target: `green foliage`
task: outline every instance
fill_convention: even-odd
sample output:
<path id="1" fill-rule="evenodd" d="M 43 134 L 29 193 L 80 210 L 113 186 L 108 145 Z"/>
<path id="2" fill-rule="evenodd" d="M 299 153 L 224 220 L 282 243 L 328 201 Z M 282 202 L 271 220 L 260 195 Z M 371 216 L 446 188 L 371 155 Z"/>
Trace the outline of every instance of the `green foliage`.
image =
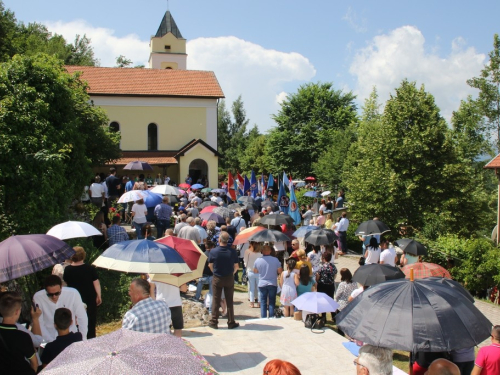
<path id="1" fill-rule="evenodd" d="M 0 1 L 0 62 L 6 61 L 10 59 L 15 53 L 15 46 L 14 44 L 15 34 L 17 30 L 17 22 L 14 13 L 9 10 L 6 10 L 2 1 Z"/>
<path id="2" fill-rule="evenodd" d="M 91 167 L 119 157 L 119 139 L 107 129 L 107 118 L 103 110 L 90 104 L 85 85 L 75 76 L 71 76 L 65 71 L 61 60 L 42 54 L 32 56 L 15 56 L 11 61 L 0 65 L 0 184 L 4 193 L 4 212 L 16 225 L 18 234 L 35 233 L 45 233 L 51 226 L 68 219 L 68 207 L 73 199 L 80 197 L 83 181 L 89 180 L 92 175 Z"/>
<path id="3" fill-rule="evenodd" d="M 480 77 L 476 77 L 469 80 L 467 82 L 470 86 L 479 90 L 479 94 L 476 101 L 481 113 L 486 119 L 486 124 L 488 125 L 488 129 L 494 131 L 496 134 L 496 146 L 497 150 L 500 150 L 500 38 L 498 34 L 495 34 L 493 39 L 493 50 L 489 54 L 490 60 L 481 72 Z"/>
<path id="4" fill-rule="evenodd" d="M 333 90 L 333 83 L 310 83 L 300 87 L 297 93 L 291 94 L 281 104 L 281 109 L 273 118 L 278 126 L 272 130 L 269 137 L 267 148 L 272 170 L 277 171 L 285 170 L 291 172 L 295 176 L 305 176 L 311 174 L 313 165 L 326 150 L 332 146 L 333 130 L 344 130 L 353 122 L 357 121 L 356 112 L 356 107 L 354 103 L 355 96 L 351 93 L 344 93 L 340 90 Z"/>
<path id="5" fill-rule="evenodd" d="M 122 68 L 127 67 L 128 67 L 133 64 L 132 60 L 128 59 L 123 55 L 120 55 L 120 56 L 116 58 L 116 67 Z"/>
<path id="6" fill-rule="evenodd" d="M 268 158 L 266 151 L 267 136 L 259 134 L 255 127 L 249 134 L 247 142 L 248 146 L 244 150 L 241 160 L 241 167 L 244 173 L 250 173 L 253 169 L 257 175 L 261 173 L 268 174 L 270 171 Z M 257 132 L 255 135 L 255 130 Z"/>

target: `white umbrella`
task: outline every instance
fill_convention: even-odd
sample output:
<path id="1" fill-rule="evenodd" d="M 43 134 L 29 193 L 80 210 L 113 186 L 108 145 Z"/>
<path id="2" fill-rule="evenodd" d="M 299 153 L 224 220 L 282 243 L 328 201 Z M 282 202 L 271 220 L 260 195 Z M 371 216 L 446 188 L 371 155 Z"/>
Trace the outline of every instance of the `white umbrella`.
<path id="1" fill-rule="evenodd" d="M 334 300 L 330 297 L 324 293 L 320 292 L 307 292 L 295 299 L 291 302 L 297 309 L 302 310 L 308 311 L 316 314 L 336 311 L 340 305 Z"/>
<path id="2" fill-rule="evenodd" d="M 74 238 L 87 237 L 97 235 L 102 235 L 102 233 L 90 224 L 84 222 L 76 221 L 69 221 L 57 225 L 51 228 L 47 233 L 47 234 L 62 240 Z"/>
<path id="3" fill-rule="evenodd" d="M 125 203 L 135 201 L 146 198 L 146 195 L 140 190 L 132 190 L 130 191 L 125 193 L 119 198 L 118 203 Z"/>
<path id="4" fill-rule="evenodd" d="M 320 194 L 323 196 L 327 196 L 331 194 L 331 192 L 330 191 L 326 191 Z"/>
<path id="5" fill-rule="evenodd" d="M 165 195 L 179 195 L 180 193 L 179 189 L 170 185 L 158 185 L 149 191 L 160 194 Z"/>

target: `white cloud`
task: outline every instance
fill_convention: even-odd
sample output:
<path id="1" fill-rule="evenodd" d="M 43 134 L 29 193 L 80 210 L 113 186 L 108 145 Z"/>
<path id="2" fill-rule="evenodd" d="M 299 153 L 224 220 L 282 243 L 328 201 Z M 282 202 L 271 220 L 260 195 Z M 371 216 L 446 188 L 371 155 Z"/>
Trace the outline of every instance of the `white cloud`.
<path id="1" fill-rule="evenodd" d="M 285 92 L 284 91 L 280 92 L 277 96 L 276 94 L 276 101 L 279 105 L 280 104 L 286 99 L 287 99 L 287 95 L 289 95 Z"/>
<path id="2" fill-rule="evenodd" d="M 352 62 L 349 70 L 351 74 L 355 76 L 357 81 L 355 92 L 362 103 L 376 85 L 381 103 L 385 102 L 405 77 L 411 81 L 416 81 L 418 86 L 424 84 L 426 91 L 434 95 L 437 104 L 441 110 L 441 114 L 449 121 L 452 111 L 457 109 L 461 100 L 476 92 L 466 84 L 466 80 L 478 75 L 484 65 L 486 56 L 478 53 L 473 47 L 467 47 L 463 39 L 457 38 L 452 42 L 451 51 L 448 56 L 442 57 L 437 54 L 436 49 L 430 48 L 432 52 L 426 52 L 425 39 L 420 30 L 412 26 L 405 26 L 396 29 L 387 34 L 377 36 L 364 48 L 358 51 Z"/>
<path id="3" fill-rule="evenodd" d="M 353 11 L 351 7 L 348 7 L 347 12 L 342 18 L 342 20 L 347 21 L 349 25 L 350 25 L 352 29 L 359 33 L 363 33 L 367 31 L 367 27 L 366 26 L 367 22 L 366 18 L 362 17 L 358 17 L 358 16 L 355 11 Z"/>
<path id="4" fill-rule="evenodd" d="M 283 91 L 283 85 L 289 82 L 307 81 L 315 76 L 316 70 L 306 57 L 294 52 L 289 53 L 268 49 L 256 44 L 231 36 L 213 38 L 200 38 L 189 41 L 187 45 L 188 59 L 188 69 L 210 70 L 214 71 L 225 94 L 228 106 L 241 94 L 251 127 L 255 122 L 261 131 L 269 130 L 274 124 L 270 117 L 277 112 L 279 105 L 277 100 L 285 95 Z"/>
<path id="5" fill-rule="evenodd" d="M 114 35 L 114 30 L 100 27 L 95 27 L 83 20 L 77 20 L 66 23 L 60 21 L 56 22 L 43 22 L 51 32 L 63 35 L 67 42 L 73 42 L 75 38 L 76 34 L 82 35 L 86 34 L 91 41 L 95 56 L 100 60 L 100 65 L 106 67 L 111 67 L 116 65 L 116 58 L 121 55 L 133 61 L 133 65 L 148 65 L 149 51 L 149 41 L 142 41 L 135 33 L 120 37 Z"/>

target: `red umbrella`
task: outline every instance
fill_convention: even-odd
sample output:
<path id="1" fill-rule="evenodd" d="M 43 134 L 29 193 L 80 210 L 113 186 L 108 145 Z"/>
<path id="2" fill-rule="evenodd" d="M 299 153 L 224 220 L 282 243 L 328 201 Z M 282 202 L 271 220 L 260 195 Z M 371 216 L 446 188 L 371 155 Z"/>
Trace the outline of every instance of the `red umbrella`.
<path id="1" fill-rule="evenodd" d="M 413 269 L 414 271 L 414 279 L 420 279 L 430 277 L 443 277 L 447 278 L 452 279 L 451 275 L 446 269 L 441 266 L 437 264 L 424 262 L 417 262 L 419 263 L 410 264 L 403 267 L 402 270 L 407 278 L 410 278 L 410 270 Z"/>
<path id="2" fill-rule="evenodd" d="M 172 236 L 167 236 L 155 241 L 163 244 L 175 249 L 181 256 L 192 272 L 188 273 L 174 274 L 150 274 L 152 281 L 157 281 L 176 286 L 180 286 L 192 280 L 202 277 L 204 268 L 207 258 L 207 257 L 194 241 Z"/>
<path id="3" fill-rule="evenodd" d="M 238 234 L 237 235 L 233 243 L 233 245 L 243 244 L 244 243 L 248 242 L 248 238 L 256 233 L 265 229 L 267 228 L 260 226 L 254 226 L 256 227 L 252 227 L 244 229 Z"/>
<path id="4" fill-rule="evenodd" d="M 177 185 L 182 188 L 188 189 L 192 186 L 190 184 L 184 183 L 180 183 L 182 184 Z"/>
<path id="5" fill-rule="evenodd" d="M 206 206 L 208 207 L 204 207 L 200 212 L 201 213 L 212 213 L 214 209 L 220 207 L 218 206 Z"/>
<path id="6" fill-rule="evenodd" d="M 316 181 L 316 178 L 311 176 L 307 177 L 306 176 L 305 181 Z"/>

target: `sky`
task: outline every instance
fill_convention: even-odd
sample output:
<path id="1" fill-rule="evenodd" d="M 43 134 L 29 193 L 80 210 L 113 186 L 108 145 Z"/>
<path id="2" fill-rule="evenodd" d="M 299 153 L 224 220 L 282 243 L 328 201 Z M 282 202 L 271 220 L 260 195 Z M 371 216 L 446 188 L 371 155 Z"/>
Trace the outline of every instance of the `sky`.
<path id="1" fill-rule="evenodd" d="M 335 89 L 355 93 L 359 109 L 375 85 L 382 105 L 405 78 L 425 87 L 434 97 L 443 117 L 449 121 L 453 112 L 468 95 L 477 95 L 477 91 L 467 85 L 466 80 L 478 75 L 488 60 L 488 53 L 493 49 L 493 35 L 500 32 L 500 0 L 423 0 L 419 1 L 373 0 L 312 0 L 308 2 L 292 0 L 254 1 L 230 0 L 164 0 L 135 1 L 127 0 L 88 0 L 84 2 L 71 0 L 3 0 L 5 7 L 14 12 L 18 21 L 43 23 L 52 32 L 60 34 L 72 42 L 77 34 L 89 36 L 101 66 L 114 66 L 116 57 L 123 55 L 133 61 L 134 65 L 147 64 L 149 56 L 149 39 L 155 34 L 168 7 L 187 43 L 188 69 L 214 71 L 224 92 L 228 107 L 241 94 L 251 127 L 256 124 L 263 133 L 275 126 L 272 115 L 278 113 L 281 101 L 298 90 L 301 85 L 311 82 L 332 82 Z"/>

